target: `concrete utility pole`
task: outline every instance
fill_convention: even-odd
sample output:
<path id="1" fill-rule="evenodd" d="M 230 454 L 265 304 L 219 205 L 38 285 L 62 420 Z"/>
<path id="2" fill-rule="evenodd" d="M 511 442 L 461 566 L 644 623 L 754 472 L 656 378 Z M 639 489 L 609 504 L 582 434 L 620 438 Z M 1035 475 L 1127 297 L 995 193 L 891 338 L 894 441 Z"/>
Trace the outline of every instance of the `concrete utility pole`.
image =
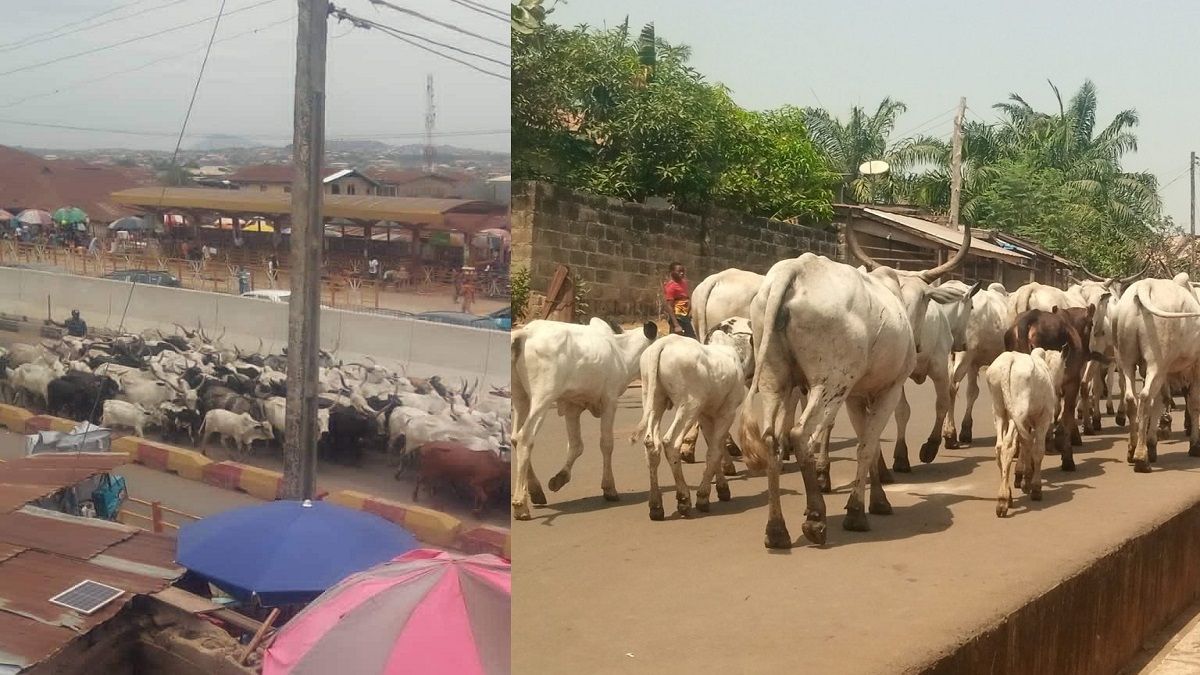
<path id="1" fill-rule="evenodd" d="M 952 139 L 951 176 L 951 189 L 949 211 L 950 225 L 956 232 L 959 228 L 960 202 L 960 195 L 962 179 L 961 165 L 962 159 L 962 128 L 964 123 L 966 103 L 966 98 L 961 96 L 954 122 Z"/>
<path id="2" fill-rule="evenodd" d="M 318 365 L 320 330 L 320 275 L 323 235 L 322 219 L 325 89 L 328 0 L 298 0 L 299 8 L 294 113 L 293 163 L 295 171 L 292 189 L 291 286 L 288 320 L 288 377 L 284 455 L 284 499 L 313 499 L 316 491 Z"/>
<path id="3" fill-rule="evenodd" d="M 1196 234 L 1196 180 L 1195 171 L 1197 158 L 1195 150 L 1190 153 L 1189 169 L 1190 177 L 1190 233 L 1193 240 Z"/>

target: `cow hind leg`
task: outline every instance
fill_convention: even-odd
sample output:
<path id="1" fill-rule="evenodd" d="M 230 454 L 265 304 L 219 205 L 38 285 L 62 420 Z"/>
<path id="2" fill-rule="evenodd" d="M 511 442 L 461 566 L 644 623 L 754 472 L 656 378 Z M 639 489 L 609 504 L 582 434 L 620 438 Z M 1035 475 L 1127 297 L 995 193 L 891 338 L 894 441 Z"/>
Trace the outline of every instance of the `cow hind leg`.
<path id="1" fill-rule="evenodd" d="M 1001 518 L 1006 517 L 1012 504 L 1012 477 L 1015 455 L 1017 451 L 1017 435 L 1015 431 L 1015 422 L 1007 419 L 1004 427 L 997 430 L 997 461 L 1001 476 L 999 491 L 997 496 L 996 515 Z"/>
<path id="2" fill-rule="evenodd" d="M 730 501 L 731 496 L 728 484 L 721 467 L 724 461 L 730 460 L 723 446 L 718 440 L 727 434 L 733 422 L 733 416 L 729 414 L 724 414 L 715 419 L 704 419 L 701 423 L 707 446 L 706 465 L 697 494 L 696 506 L 699 511 L 709 511 L 709 492 L 711 483 L 715 477 L 717 494 L 720 501 Z"/>
<path id="3" fill-rule="evenodd" d="M 512 517 L 517 520 L 531 520 L 529 503 L 530 491 L 530 478 L 532 474 L 531 456 L 534 446 L 534 441 L 549 409 L 549 402 L 540 402 L 536 405 L 531 407 L 521 426 L 516 426 L 511 440 L 512 446 L 514 483 L 511 498 Z M 418 473 L 418 486 L 420 481 Z"/>
<path id="4" fill-rule="evenodd" d="M 967 369 L 966 377 L 967 381 L 967 394 L 959 438 L 960 443 L 968 445 L 973 441 L 973 409 L 980 393 L 979 380 L 979 369 L 971 367 Z"/>
<path id="5" fill-rule="evenodd" d="M 699 424 L 694 424 L 688 430 L 682 440 L 682 445 L 680 451 L 681 460 L 688 463 L 695 463 L 695 450 L 700 432 L 700 428 Z"/>
<path id="6" fill-rule="evenodd" d="M 948 413 L 942 424 L 942 437 L 947 449 L 954 449 L 958 447 L 957 431 L 954 419 L 954 412 L 956 407 L 959 384 L 965 373 L 965 365 L 967 361 L 967 353 L 960 352 L 949 355 L 949 371 L 950 375 L 948 384 L 949 402 Z"/>
<path id="7" fill-rule="evenodd" d="M 582 408 L 560 404 L 566 421 L 568 444 L 568 456 L 562 469 L 550 479 L 549 486 L 551 490 L 557 492 L 570 481 L 572 468 L 574 464 L 583 453 L 583 443 L 581 431 L 580 420 Z"/>
<path id="8" fill-rule="evenodd" d="M 843 528 L 850 531 L 869 531 L 869 523 L 864 510 L 864 491 L 869 480 L 871 485 L 869 512 L 878 515 L 886 515 L 893 512 L 877 476 L 872 480 L 872 470 L 879 452 L 879 440 L 887 420 L 893 413 L 903 392 L 904 378 L 879 394 L 871 400 L 856 398 L 847 399 L 847 413 L 859 439 L 857 450 L 857 476 L 846 506 L 847 514 L 843 521 Z"/>
<path id="9" fill-rule="evenodd" d="M 912 473 L 906 440 L 906 430 L 911 414 L 911 409 L 906 396 L 903 392 L 896 406 L 895 414 L 896 428 L 896 438 L 892 469 L 900 473 Z"/>
<path id="10" fill-rule="evenodd" d="M 939 432 L 949 409 L 949 373 L 935 367 L 930 374 L 930 378 L 935 389 L 935 418 L 933 427 L 929 436 L 924 444 L 920 447 L 919 456 L 922 463 L 928 464 L 936 459 L 941 443 Z"/>
<path id="11" fill-rule="evenodd" d="M 687 516 L 691 509 L 691 498 L 690 489 L 683 474 L 681 463 L 680 446 L 683 441 L 683 436 L 693 428 L 697 428 L 696 422 L 699 416 L 699 407 L 693 404 L 686 403 L 679 407 L 673 420 L 667 431 L 665 445 L 660 438 L 659 443 L 667 455 L 667 459 L 675 481 L 676 491 L 677 509 L 680 515 Z M 714 447 L 710 441 L 709 448 Z M 661 497 L 659 504 L 661 510 Z"/>

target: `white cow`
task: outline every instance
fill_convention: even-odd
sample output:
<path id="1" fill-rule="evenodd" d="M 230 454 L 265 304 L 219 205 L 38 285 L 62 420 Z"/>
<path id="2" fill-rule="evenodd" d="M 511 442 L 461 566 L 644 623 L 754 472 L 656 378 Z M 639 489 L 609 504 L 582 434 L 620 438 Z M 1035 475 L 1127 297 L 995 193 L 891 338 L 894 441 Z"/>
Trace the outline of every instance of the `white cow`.
<path id="1" fill-rule="evenodd" d="M 706 336 L 709 330 L 721 322 L 734 317 L 744 317 L 748 314 L 750 305 L 764 278 L 761 274 L 734 268 L 729 268 L 713 274 L 707 277 L 693 289 L 691 301 L 693 323 L 697 336 Z"/>
<path id="2" fill-rule="evenodd" d="M 201 453 L 205 455 L 208 438 L 213 434 L 219 435 L 222 445 L 225 445 L 227 439 L 233 440 L 241 456 L 248 454 L 253 440 L 261 440 L 268 441 L 274 438 L 271 423 L 257 421 L 248 413 L 235 413 L 221 409 L 207 411 L 199 431 Z"/>
<path id="3" fill-rule="evenodd" d="M 768 548 L 786 548 L 793 545 L 781 512 L 779 485 L 782 453 L 777 450 L 786 434 L 800 461 L 808 507 L 803 531 L 806 538 L 821 545 L 826 539 L 826 512 L 811 448 L 825 439 L 843 402 L 858 436 L 857 475 L 847 505 L 843 528 L 855 531 L 869 530 L 864 505 L 864 490 L 871 481 L 870 512 L 878 515 L 892 512 L 880 483 L 879 436 L 894 411 L 904 384 L 915 364 L 925 310 L 930 299 L 959 300 L 962 292 L 911 284 L 902 289 L 901 275 L 888 267 L 867 272 L 807 252 L 798 258 L 775 263 L 752 303 L 751 320 L 757 349 L 755 375 L 750 395 L 761 394 L 765 457 L 756 458 L 767 465 L 769 509 L 765 543 Z M 913 275 L 928 284 L 960 264 L 968 253 L 970 232 L 966 227 L 965 242 L 953 259 L 942 266 Z M 786 402 L 800 384 L 808 386 L 808 399 L 795 429 L 787 418 Z M 752 415 L 743 415 L 744 439 L 757 433 Z M 747 464 L 759 447 L 746 445 Z"/>
<path id="4" fill-rule="evenodd" d="M 1013 467 L 1015 457 L 1021 462 L 1014 481 L 1034 501 L 1041 501 L 1041 466 L 1046 450 L 1046 440 L 1054 423 L 1059 402 L 1063 371 L 1063 355 L 1060 351 L 1035 348 L 1030 353 L 1004 352 L 997 357 L 988 368 L 986 378 L 991 397 L 996 434 L 996 450 L 1001 479 L 996 508 L 997 517 L 1005 517 L 1012 505 Z"/>
<path id="5" fill-rule="evenodd" d="M 585 409 L 600 419 L 600 447 L 603 460 L 602 492 L 607 501 L 619 500 L 612 472 L 613 429 L 618 399 L 638 375 L 640 354 L 657 338 L 657 325 L 648 321 L 639 331 L 625 332 L 595 317 L 586 327 L 538 319 L 512 333 L 511 353 L 513 422 L 512 447 L 514 459 L 513 518 L 520 520 L 530 520 L 529 501 L 544 505 L 545 497 L 531 464 L 533 442 L 547 413 L 557 404 L 560 415 L 566 416 L 569 454 L 565 465 L 550 481 L 550 489 L 556 491 L 569 482 L 571 469 L 584 450 L 579 418 Z"/>
<path id="6" fill-rule="evenodd" d="M 60 361 L 56 360 L 48 365 L 39 360 L 22 364 L 14 369 L 9 368 L 6 373 L 8 379 L 17 393 L 21 393 L 23 399 L 35 398 L 39 399 L 43 405 L 47 404 L 48 386 L 51 381 L 66 374 L 66 366 Z"/>
<path id="7" fill-rule="evenodd" d="M 1129 286 L 1112 309 L 1113 336 L 1118 365 L 1126 387 L 1126 404 L 1130 417 L 1128 461 L 1133 463 L 1135 472 L 1150 472 L 1150 464 L 1157 460 L 1157 420 L 1162 412 L 1166 387 L 1170 381 L 1190 387 L 1186 406 L 1193 420 L 1200 419 L 1200 301 L 1185 272 L 1170 279 L 1143 279 Z M 1200 424 L 1193 424 L 1189 436 L 1189 456 L 1200 457 Z M 1145 369 L 1142 387 L 1136 389 L 1136 378 L 1139 368 Z"/>
<path id="8" fill-rule="evenodd" d="M 728 325 L 729 332 L 715 328 L 706 345 L 680 335 L 669 335 L 657 341 L 644 351 L 640 359 L 643 415 L 631 439 L 633 443 L 643 436 L 650 478 L 649 507 L 651 520 L 662 520 L 665 515 L 658 478 L 658 469 L 664 447 L 676 485 L 677 508 L 681 515 L 687 515 L 691 507 L 690 490 L 683 476 L 679 454 L 684 432 L 698 422 L 704 433 L 708 448 L 706 466 L 697 492 L 696 507 L 703 512 L 708 510 L 711 484 L 715 474 L 719 501 L 730 501 L 730 491 L 721 464 L 728 459 L 724 442 L 746 393 L 746 379 L 753 376 L 754 360 L 752 340 L 738 340 L 732 333 L 734 325 Z M 666 410 L 676 407 L 676 414 L 666 433 L 665 443 L 660 427 Z M 751 337 L 749 322 L 738 318 L 720 325 L 739 323 L 747 339 Z"/>
<path id="9" fill-rule="evenodd" d="M 146 426 L 159 423 L 159 417 L 155 414 L 140 405 L 115 399 L 105 400 L 102 410 L 101 426 L 113 428 L 131 428 L 138 437 L 144 437 L 144 430 Z"/>
<path id="10" fill-rule="evenodd" d="M 1052 312 L 1054 308 L 1065 309 L 1071 307 L 1085 307 L 1087 303 L 1082 303 L 1077 299 L 1073 299 L 1064 291 L 1058 288 L 1036 282 L 1032 282 L 1022 286 L 1009 296 L 1009 306 L 1011 313 L 1014 317 L 1032 309 L 1037 309 L 1047 312 Z"/>
<path id="11" fill-rule="evenodd" d="M 950 398 L 948 414 L 943 425 L 943 438 L 947 447 L 952 449 L 971 442 L 973 430 L 973 409 L 979 394 L 979 371 L 992 363 L 996 357 L 1005 351 L 1004 335 L 1013 323 L 1014 317 L 1008 301 L 1008 293 L 1000 283 L 993 283 L 987 289 L 976 294 L 972 299 L 972 306 L 966 332 L 966 350 L 951 354 Z M 967 383 L 967 395 L 960 433 L 955 427 L 954 414 L 959 384 L 965 376 Z M 946 282 L 946 286 L 961 282 Z"/>

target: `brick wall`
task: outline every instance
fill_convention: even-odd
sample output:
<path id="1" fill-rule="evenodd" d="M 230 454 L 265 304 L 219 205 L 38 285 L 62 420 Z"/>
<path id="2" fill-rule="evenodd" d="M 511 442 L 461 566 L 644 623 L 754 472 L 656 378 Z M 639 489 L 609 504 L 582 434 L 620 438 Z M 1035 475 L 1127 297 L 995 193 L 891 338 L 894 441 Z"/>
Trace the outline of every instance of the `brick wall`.
<path id="1" fill-rule="evenodd" d="M 620 320 L 637 320 L 661 316 L 661 284 L 665 281 L 670 261 L 683 262 L 693 286 L 714 272 L 733 267 L 764 273 L 778 260 L 810 251 L 842 261 L 844 248 L 837 231 L 796 225 L 715 209 L 699 214 L 599 197 L 543 183 L 520 182 L 515 185 L 512 206 L 512 265 L 529 267 L 531 274 L 530 312 L 536 312 L 543 302 L 549 281 L 558 263 L 567 265 L 588 287 L 588 314 Z"/>

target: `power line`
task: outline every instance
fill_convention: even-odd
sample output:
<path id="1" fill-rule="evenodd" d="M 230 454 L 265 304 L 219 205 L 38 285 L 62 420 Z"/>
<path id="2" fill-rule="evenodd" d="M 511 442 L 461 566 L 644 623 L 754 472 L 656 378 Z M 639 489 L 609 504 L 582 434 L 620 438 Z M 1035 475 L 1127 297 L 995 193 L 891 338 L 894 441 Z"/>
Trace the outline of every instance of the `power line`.
<path id="1" fill-rule="evenodd" d="M 56 95 L 65 91 L 69 91 L 103 81 L 113 77 L 143 70 L 159 63 L 184 57 L 207 48 L 202 46 L 188 51 L 156 59 L 135 67 L 109 73 L 105 75 L 80 80 L 49 91 L 43 92 L 5 103 L 0 104 L 0 110 L 25 103 L 29 101 Z M 272 28 L 295 20 L 297 15 L 293 15 L 288 18 L 217 40 L 214 44 L 218 44 Z"/>
<path id="2" fill-rule="evenodd" d="M 944 118 L 948 115 L 954 115 L 957 111 L 956 107 L 947 110 L 930 119 L 907 132 L 903 134 L 899 134 L 893 143 L 912 138 L 918 133 L 940 123 L 944 123 Z"/>
<path id="3" fill-rule="evenodd" d="M 159 36 L 211 21 L 216 17 L 208 17 L 203 19 L 180 25 L 150 34 L 140 36 L 115 43 L 39 63 L 21 67 L 0 73 L 0 76 L 9 75 L 72 59 Z M 229 16 L 278 1 L 276 0 L 263 0 L 252 5 L 228 13 L 224 16 Z"/>
<path id="4" fill-rule="evenodd" d="M 70 35 L 94 29 L 104 25 L 146 15 L 148 14 L 189 0 L 174 0 L 162 6 L 153 7 L 143 11 L 125 16 L 117 17 L 89 26 L 84 26 L 46 38 L 35 41 L 39 45 Z M 7 47 L 0 48 L 0 53 L 19 48 L 31 43 L 26 42 Z"/>
<path id="5" fill-rule="evenodd" d="M 486 75 L 505 80 L 512 80 L 509 76 L 496 73 L 480 67 L 458 58 L 448 55 L 409 39 L 395 29 L 360 18 L 330 4 L 331 13 L 341 19 L 348 20 L 356 25 L 365 29 L 376 28 L 397 39 L 446 59 L 459 63 Z M 478 54 L 470 52 L 464 52 L 481 59 L 493 60 Z"/>
<path id="6" fill-rule="evenodd" d="M 176 137 L 176 132 L 162 132 L 74 126 L 50 123 L 0 119 L 0 124 L 6 124 L 75 131 L 151 137 Z M 359 140 L 423 138 L 424 132 L 407 133 L 353 134 L 337 136 L 329 134 L 327 140 Z M 475 130 L 435 132 L 434 137 L 456 137 L 504 135 L 512 133 L 507 129 Z M 250 140 L 290 140 L 292 135 L 254 135 L 232 134 L 222 130 L 222 134 L 233 135 Z M 193 138 L 211 135 L 217 132 L 196 132 L 189 137 Z"/>
<path id="7" fill-rule="evenodd" d="M 347 20 L 351 20 L 356 27 L 361 24 L 364 29 L 376 28 L 390 34 L 408 37 L 423 41 L 470 56 L 494 63 L 506 68 L 511 68 L 510 63 L 496 59 L 416 34 L 407 32 L 369 20 L 351 16 L 342 12 Z M 341 14 L 337 14 L 339 18 L 343 18 Z"/>
<path id="8" fill-rule="evenodd" d="M 90 17 L 83 19 L 46 31 L 29 36 L 15 42 L 0 44 L 0 48 L 7 48 L 11 46 L 27 44 L 35 41 L 44 36 L 52 34 L 64 29 L 88 22 L 106 15 L 141 3 L 148 0 L 134 0 L 134 1 L 99 13 Z"/>
<path id="9" fill-rule="evenodd" d="M 471 0 L 450 0 L 453 2 L 485 16 L 507 22 L 512 22 L 508 13 L 504 13 Z"/>
<path id="10" fill-rule="evenodd" d="M 507 49 L 511 48 L 509 44 L 506 44 L 467 30 L 450 23 L 444 22 L 419 12 L 398 6 L 384 0 L 369 0 L 372 4 L 385 6 L 395 11 L 410 15 L 435 24 Z"/>

